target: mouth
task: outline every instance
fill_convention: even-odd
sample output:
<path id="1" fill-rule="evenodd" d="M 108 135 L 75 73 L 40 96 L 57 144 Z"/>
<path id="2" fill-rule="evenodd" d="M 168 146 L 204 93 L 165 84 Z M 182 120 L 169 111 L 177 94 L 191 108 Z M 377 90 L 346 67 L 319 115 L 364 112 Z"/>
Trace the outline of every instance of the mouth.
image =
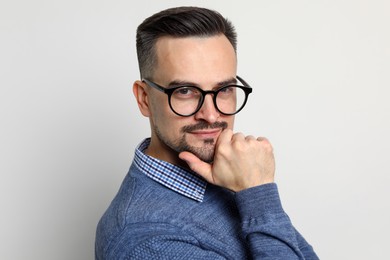
<path id="1" fill-rule="evenodd" d="M 215 139 L 218 137 L 222 130 L 221 128 L 216 128 L 212 129 L 204 129 L 200 130 L 190 131 L 189 134 L 191 134 L 195 136 L 200 139 Z"/>

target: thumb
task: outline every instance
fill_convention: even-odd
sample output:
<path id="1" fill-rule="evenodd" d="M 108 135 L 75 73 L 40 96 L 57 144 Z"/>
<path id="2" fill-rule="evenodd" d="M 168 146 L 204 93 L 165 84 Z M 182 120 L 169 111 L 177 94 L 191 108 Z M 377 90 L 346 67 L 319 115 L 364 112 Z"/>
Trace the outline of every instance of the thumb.
<path id="1" fill-rule="evenodd" d="M 205 162 L 201 160 L 196 156 L 192 153 L 186 151 L 179 153 L 179 158 L 187 163 L 190 169 L 202 177 L 208 182 L 213 183 L 212 172 L 212 167 L 210 164 Z"/>

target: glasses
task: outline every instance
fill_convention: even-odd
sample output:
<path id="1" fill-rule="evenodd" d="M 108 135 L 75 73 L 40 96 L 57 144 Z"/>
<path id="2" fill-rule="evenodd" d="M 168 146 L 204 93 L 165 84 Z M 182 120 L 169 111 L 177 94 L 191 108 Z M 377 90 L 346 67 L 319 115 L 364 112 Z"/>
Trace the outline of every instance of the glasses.
<path id="1" fill-rule="evenodd" d="M 235 77 L 244 85 L 229 84 L 216 90 L 210 90 L 206 91 L 196 86 L 187 85 L 183 86 L 177 86 L 170 88 L 165 88 L 149 80 L 145 79 L 141 81 L 156 89 L 167 94 L 170 108 L 176 115 L 187 117 L 196 114 L 201 108 L 207 94 L 212 94 L 215 108 L 223 115 L 233 115 L 241 111 L 247 102 L 248 95 L 252 92 L 252 88 L 244 80 L 238 76 Z"/>

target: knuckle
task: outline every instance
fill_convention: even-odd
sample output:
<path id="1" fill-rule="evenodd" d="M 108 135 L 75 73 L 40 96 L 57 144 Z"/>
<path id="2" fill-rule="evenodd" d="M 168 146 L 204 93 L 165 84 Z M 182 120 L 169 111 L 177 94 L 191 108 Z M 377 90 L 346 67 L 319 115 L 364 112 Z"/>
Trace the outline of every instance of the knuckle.
<path id="1" fill-rule="evenodd" d="M 235 150 L 241 152 L 245 150 L 245 146 L 243 142 L 239 141 L 236 141 L 232 143 L 232 145 L 234 149 Z"/>
<path id="2" fill-rule="evenodd" d="M 249 135 L 245 137 L 246 140 L 250 140 L 254 141 L 255 139 L 256 138 L 252 135 Z"/>
<path id="3" fill-rule="evenodd" d="M 257 141 L 260 143 L 262 148 L 269 152 L 273 152 L 273 147 L 269 140 L 267 138 L 263 137 L 259 137 L 258 136 Z"/>
<path id="4" fill-rule="evenodd" d="M 267 142 L 266 145 L 266 149 L 271 152 L 273 152 L 273 150 L 274 150 L 272 145 L 270 144 L 272 143 Z"/>
<path id="5" fill-rule="evenodd" d="M 239 132 L 238 132 L 234 134 L 233 133 L 233 138 L 236 139 L 242 138 L 245 137 L 243 133 Z"/>

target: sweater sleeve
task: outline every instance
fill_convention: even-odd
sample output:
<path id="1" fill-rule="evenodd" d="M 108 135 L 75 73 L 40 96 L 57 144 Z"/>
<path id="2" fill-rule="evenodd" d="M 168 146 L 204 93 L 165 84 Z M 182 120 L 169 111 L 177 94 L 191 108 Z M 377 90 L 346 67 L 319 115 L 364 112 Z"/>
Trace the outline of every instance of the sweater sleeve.
<path id="1" fill-rule="evenodd" d="M 240 214 L 243 234 L 249 245 L 253 259 L 319 259 L 312 248 L 296 230 L 293 226 L 289 218 L 282 208 L 276 184 L 272 183 L 255 187 L 236 193 L 236 201 Z"/>

